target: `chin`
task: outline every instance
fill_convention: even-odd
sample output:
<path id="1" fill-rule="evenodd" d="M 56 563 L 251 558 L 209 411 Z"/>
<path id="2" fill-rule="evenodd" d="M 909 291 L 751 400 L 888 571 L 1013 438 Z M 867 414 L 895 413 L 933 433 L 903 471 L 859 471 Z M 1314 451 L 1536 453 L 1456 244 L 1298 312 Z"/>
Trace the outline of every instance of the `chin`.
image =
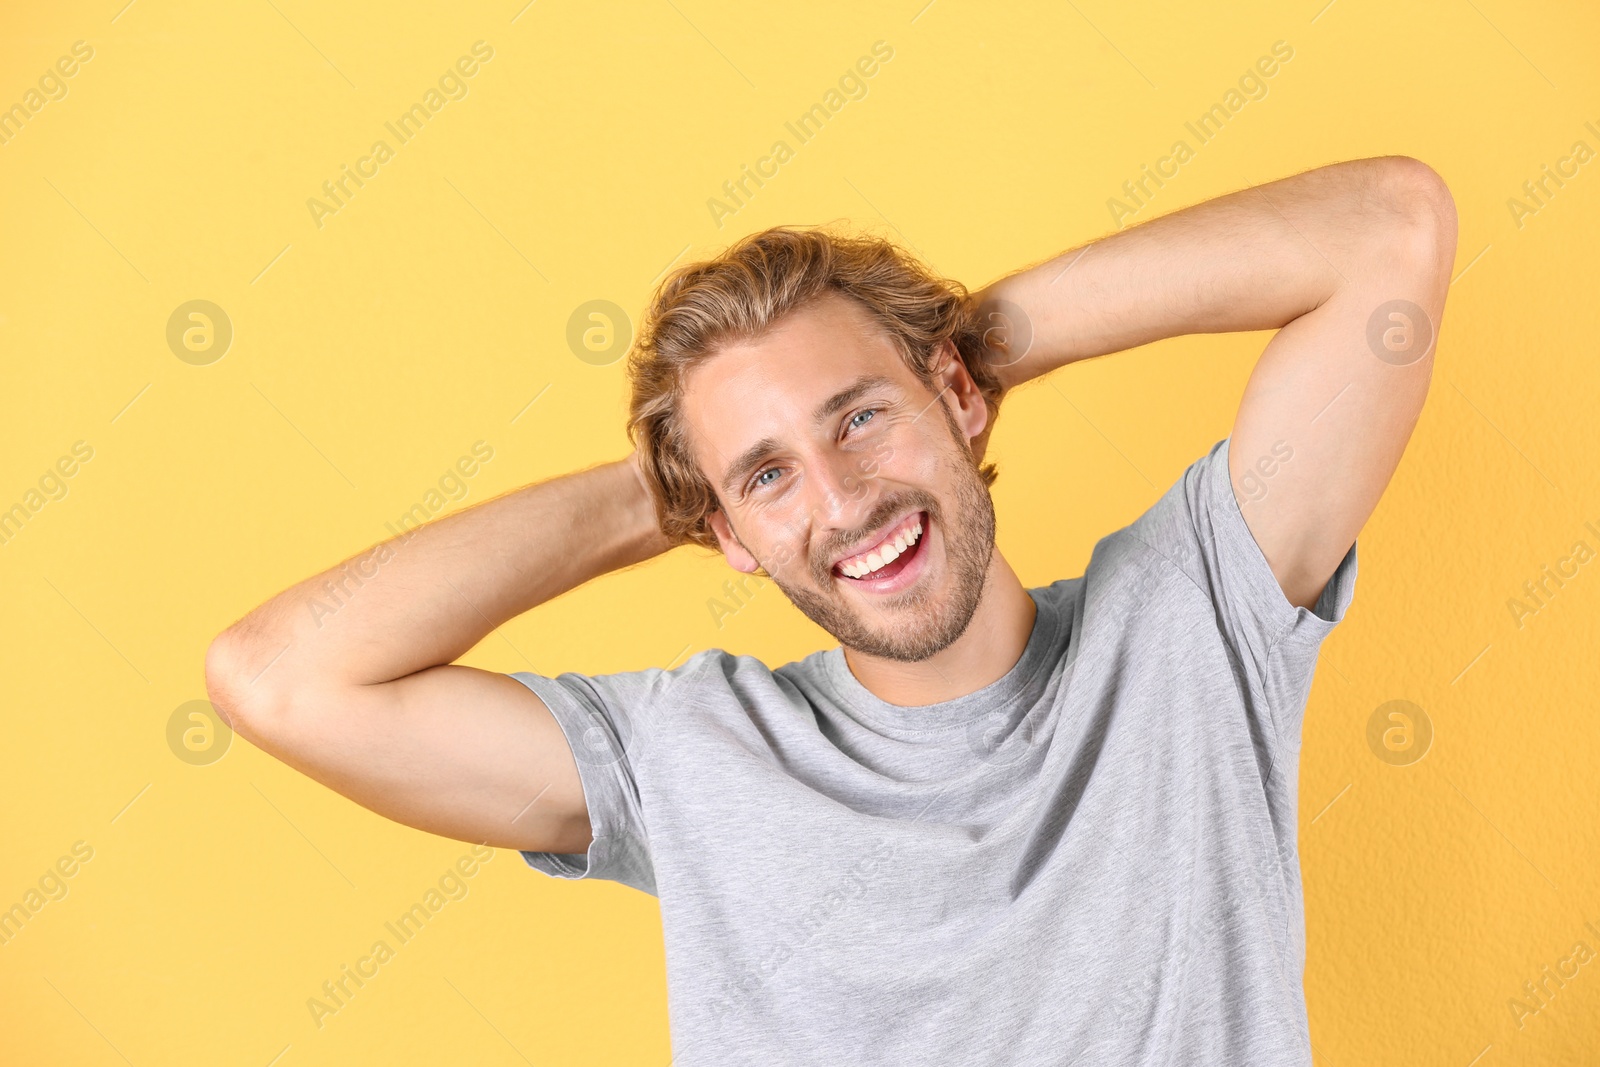
<path id="1" fill-rule="evenodd" d="M 924 662 L 950 646 L 967 631 L 976 609 L 977 596 L 959 597 L 942 585 L 932 592 L 920 590 L 911 599 L 886 606 L 880 611 L 836 592 L 832 595 L 808 591 L 796 595 L 795 591 L 783 589 L 793 604 L 844 647 L 860 654 L 903 663 Z"/>

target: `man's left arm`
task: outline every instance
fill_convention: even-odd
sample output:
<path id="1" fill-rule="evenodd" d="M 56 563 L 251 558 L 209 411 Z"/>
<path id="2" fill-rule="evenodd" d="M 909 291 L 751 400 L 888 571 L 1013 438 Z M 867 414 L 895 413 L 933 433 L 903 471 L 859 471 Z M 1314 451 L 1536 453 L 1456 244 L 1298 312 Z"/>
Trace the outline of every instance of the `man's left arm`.
<path id="1" fill-rule="evenodd" d="M 1450 192 L 1435 171 L 1410 157 L 1390 156 L 1335 164 L 1209 200 L 1089 243 L 993 283 L 972 295 L 990 332 L 990 361 L 1006 390 L 1075 361 L 1125 350 L 1168 336 L 1277 329 L 1251 373 L 1229 438 L 1229 475 L 1247 524 L 1290 604 L 1311 609 L 1368 518 L 1397 467 L 1425 399 L 1455 251 L 1456 215 Z"/>

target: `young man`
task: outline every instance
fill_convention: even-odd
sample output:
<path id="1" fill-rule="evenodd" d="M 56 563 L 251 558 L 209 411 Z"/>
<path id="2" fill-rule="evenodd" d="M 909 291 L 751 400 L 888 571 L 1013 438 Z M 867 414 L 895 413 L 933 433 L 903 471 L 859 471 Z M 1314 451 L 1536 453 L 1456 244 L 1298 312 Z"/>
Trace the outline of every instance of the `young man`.
<path id="1" fill-rule="evenodd" d="M 1300 724 L 1321 641 L 1345 614 L 1356 578 L 1355 540 L 1396 467 L 1424 400 L 1455 247 L 1454 203 L 1436 173 L 1407 156 L 1340 163 L 1218 198 L 1091 243 L 968 295 L 882 242 L 779 227 L 671 275 L 658 290 L 633 357 L 632 456 L 514 491 L 378 547 L 383 565 L 333 617 L 318 621 L 307 605 L 342 568 L 291 587 L 218 637 L 205 660 L 212 700 L 250 741 L 371 810 L 439 835 L 521 850 L 528 864 L 555 877 L 613 879 L 659 896 L 677 1064 L 1310 1064 L 1296 811 Z M 1134 523 L 1100 540 L 1083 575 L 1028 590 L 997 550 L 984 444 L 1005 391 L 1064 365 L 1178 334 L 1279 328 L 1252 373 L 1233 427 Z M 597 576 L 687 543 L 719 547 L 736 571 L 765 574 L 840 644 L 773 670 L 751 657 L 705 650 L 678 667 L 595 676 L 498 674 L 452 664 L 496 626 Z"/>

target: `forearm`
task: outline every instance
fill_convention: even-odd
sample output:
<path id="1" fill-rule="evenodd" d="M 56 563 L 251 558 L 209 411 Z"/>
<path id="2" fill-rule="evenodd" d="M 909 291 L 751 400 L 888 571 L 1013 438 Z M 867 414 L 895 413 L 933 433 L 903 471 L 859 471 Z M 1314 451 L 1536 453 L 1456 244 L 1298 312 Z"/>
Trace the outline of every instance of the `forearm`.
<path id="1" fill-rule="evenodd" d="M 284 591 L 248 614 L 220 637 L 208 657 L 208 675 L 215 655 L 226 657 L 231 699 L 242 704 L 285 689 L 380 683 L 458 659 L 500 624 L 604 573 L 651 558 L 670 547 L 658 529 L 651 499 L 630 457 L 519 489 L 402 534 Z"/>
<path id="2" fill-rule="evenodd" d="M 1066 364 L 1184 334 L 1277 329 L 1320 305 L 1368 258 L 1382 255 L 1385 244 L 1414 222 L 1416 201 L 1405 193 L 1421 164 L 1401 156 L 1343 162 L 1206 201 L 1076 248 L 1000 280 L 973 294 L 986 320 L 1007 328 L 994 336 L 1032 339 L 1025 353 L 1002 349 L 990 354 L 1007 389 Z M 1014 322 L 1019 308 L 1025 323 Z"/>

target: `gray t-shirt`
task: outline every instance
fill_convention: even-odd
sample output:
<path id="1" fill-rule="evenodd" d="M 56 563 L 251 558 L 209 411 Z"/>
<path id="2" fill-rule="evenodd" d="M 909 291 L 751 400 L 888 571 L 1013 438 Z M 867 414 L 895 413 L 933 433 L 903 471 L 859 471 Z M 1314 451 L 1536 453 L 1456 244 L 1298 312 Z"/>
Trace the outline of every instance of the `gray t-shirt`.
<path id="1" fill-rule="evenodd" d="M 966 696 L 919 708 L 887 704 L 856 681 L 837 646 L 771 670 L 755 658 L 708 649 L 678 667 L 599 675 L 514 673 L 549 706 L 575 750 L 595 838 L 585 856 L 522 852 L 531 867 L 556 877 L 614 879 L 659 897 L 675 1066 L 870 1064 L 1310 1065 L 1303 981 L 1305 940 L 1295 816 L 1301 723 L 1320 644 L 1348 609 L 1357 572 L 1353 544 L 1312 611 L 1288 603 L 1244 521 L 1229 481 L 1224 437 L 1134 523 L 1098 541 L 1084 575 L 1029 590 L 1040 611 L 1020 662 L 999 680 Z"/>

